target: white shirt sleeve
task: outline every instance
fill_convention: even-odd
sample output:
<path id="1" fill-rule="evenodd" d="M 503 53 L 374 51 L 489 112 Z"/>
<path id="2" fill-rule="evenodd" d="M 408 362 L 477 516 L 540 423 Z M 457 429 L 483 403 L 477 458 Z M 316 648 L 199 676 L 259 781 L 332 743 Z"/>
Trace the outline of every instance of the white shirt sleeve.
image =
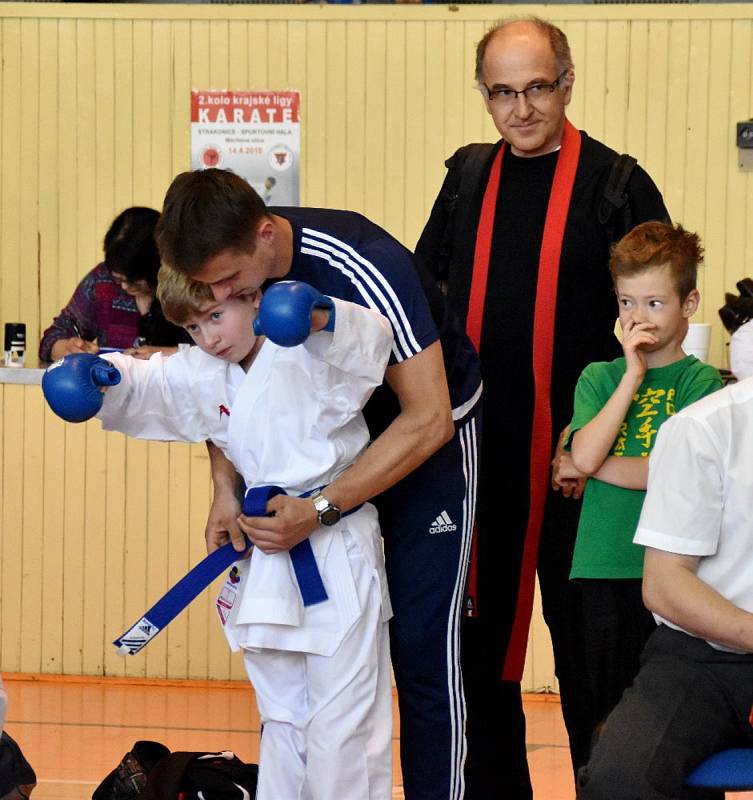
<path id="1" fill-rule="evenodd" d="M 197 400 L 202 384 L 217 379 L 216 370 L 207 369 L 201 354 L 196 348 L 187 348 L 169 357 L 157 352 L 146 361 L 118 353 L 105 354 L 105 358 L 115 365 L 121 373 L 121 383 L 107 390 L 101 411 L 97 414 L 105 430 L 116 430 L 137 438 L 166 441 L 200 442 L 210 438 Z"/>
<path id="2" fill-rule="evenodd" d="M 389 357 L 393 339 L 392 329 L 386 317 L 365 307 L 335 298 L 333 298 L 335 305 L 335 323 L 334 332 L 321 331 L 311 335 L 305 342 L 304 346 L 313 358 L 322 361 L 354 377 L 363 379 L 376 385 L 382 383 Z"/>
<path id="3" fill-rule="evenodd" d="M 729 353 L 730 361 L 730 369 L 738 380 L 743 380 L 753 375 L 753 320 L 750 320 L 735 331 L 732 335 L 730 341 L 730 349 Z"/>
<path id="4" fill-rule="evenodd" d="M 715 554 L 719 545 L 724 499 L 722 459 L 711 431 L 702 420 L 681 414 L 671 418 L 662 425 L 650 458 L 647 491 L 634 543 L 681 555 L 706 556 Z"/>

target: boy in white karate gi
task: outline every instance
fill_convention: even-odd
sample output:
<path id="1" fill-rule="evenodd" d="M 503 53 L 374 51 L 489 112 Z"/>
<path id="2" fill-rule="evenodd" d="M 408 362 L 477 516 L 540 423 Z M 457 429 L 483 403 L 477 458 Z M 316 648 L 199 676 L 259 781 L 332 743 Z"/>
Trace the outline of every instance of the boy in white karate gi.
<path id="1" fill-rule="evenodd" d="M 369 442 L 361 408 L 382 380 L 392 344 L 391 326 L 380 314 L 342 300 L 324 298 L 334 309 L 311 308 L 310 337 L 299 347 L 281 347 L 253 333 L 252 323 L 260 304 L 260 293 L 216 302 L 209 288 L 163 266 L 158 294 L 166 317 L 187 329 L 197 345 L 169 357 L 156 354 L 146 362 L 113 352 L 105 358 L 120 371 L 120 383 L 108 389 L 98 416 L 104 427 L 144 439 L 198 442 L 211 439 L 229 458 L 248 486 L 272 483 L 295 495 L 325 486 L 361 454 Z M 391 617 L 376 510 L 368 503 L 331 526 L 317 528 L 309 538 L 329 599 L 317 605 L 303 606 L 288 552 L 270 552 L 261 542 L 238 568 L 245 574 L 226 629 L 231 644 L 244 648 L 246 669 L 254 686 L 264 731 L 261 742 L 258 800 L 384 800 L 392 796 L 391 738 L 392 708 L 387 620 Z M 67 359 L 50 369 L 66 368 Z M 210 551 L 221 543 L 208 541 Z M 274 511 L 274 497 L 266 508 Z"/>

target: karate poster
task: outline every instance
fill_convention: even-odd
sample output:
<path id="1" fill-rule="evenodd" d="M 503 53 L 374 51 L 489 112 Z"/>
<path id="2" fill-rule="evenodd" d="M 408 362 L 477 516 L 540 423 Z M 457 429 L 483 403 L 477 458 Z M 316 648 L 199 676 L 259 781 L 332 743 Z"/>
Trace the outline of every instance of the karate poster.
<path id="1" fill-rule="evenodd" d="M 191 90 L 191 144 L 192 170 L 200 170 L 215 167 L 229 170 L 245 178 L 268 205 L 299 205 L 300 161 L 300 94 L 296 91 L 239 91 Z"/>

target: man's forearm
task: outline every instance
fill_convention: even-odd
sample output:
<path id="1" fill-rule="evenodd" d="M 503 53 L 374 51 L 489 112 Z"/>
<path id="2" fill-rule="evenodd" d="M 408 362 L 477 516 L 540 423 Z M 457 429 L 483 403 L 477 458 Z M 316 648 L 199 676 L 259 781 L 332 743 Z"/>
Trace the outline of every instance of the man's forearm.
<path id="1" fill-rule="evenodd" d="M 429 348 L 406 362 L 388 368 L 387 381 L 396 393 L 400 402 L 400 413 L 385 431 L 380 435 L 351 467 L 329 485 L 326 491 L 329 500 L 344 510 L 348 510 L 388 489 L 423 463 L 454 436 L 454 428 L 440 346 L 437 342 Z"/>
<path id="2" fill-rule="evenodd" d="M 694 557 L 684 557 L 647 547 L 644 566 L 643 595 L 647 608 L 696 636 L 738 650 L 753 652 L 753 614 L 743 611 L 713 589 L 696 575 L 698 559 Z"/>
<path id="3" fill-rule="evenodd" d="M 326 492 L 329 499 L 345 511 L 381 493 L 395 484 L 422 464 L 452 437 L 447 436 L 447 427 L 443 420 L 437 419 L 417 425 L 401 415 L 382 433 L 350 468 L 328 486 Z"/>

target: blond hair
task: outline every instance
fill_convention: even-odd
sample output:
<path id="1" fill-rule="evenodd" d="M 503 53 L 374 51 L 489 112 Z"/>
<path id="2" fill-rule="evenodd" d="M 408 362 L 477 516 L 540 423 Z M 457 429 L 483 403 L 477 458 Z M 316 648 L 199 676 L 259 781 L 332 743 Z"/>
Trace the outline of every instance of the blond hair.
<path id="1" fill-rule="evenodd" d="M 209 284 L 199 282 L 192 279 L 183 273 L 163 263 L 158 272 L 158 283 L 156 293 L 165 317 L 171 322 L 180 326 L 185 325 L 190 317 L 202 312 L 215 301 Z"/>

